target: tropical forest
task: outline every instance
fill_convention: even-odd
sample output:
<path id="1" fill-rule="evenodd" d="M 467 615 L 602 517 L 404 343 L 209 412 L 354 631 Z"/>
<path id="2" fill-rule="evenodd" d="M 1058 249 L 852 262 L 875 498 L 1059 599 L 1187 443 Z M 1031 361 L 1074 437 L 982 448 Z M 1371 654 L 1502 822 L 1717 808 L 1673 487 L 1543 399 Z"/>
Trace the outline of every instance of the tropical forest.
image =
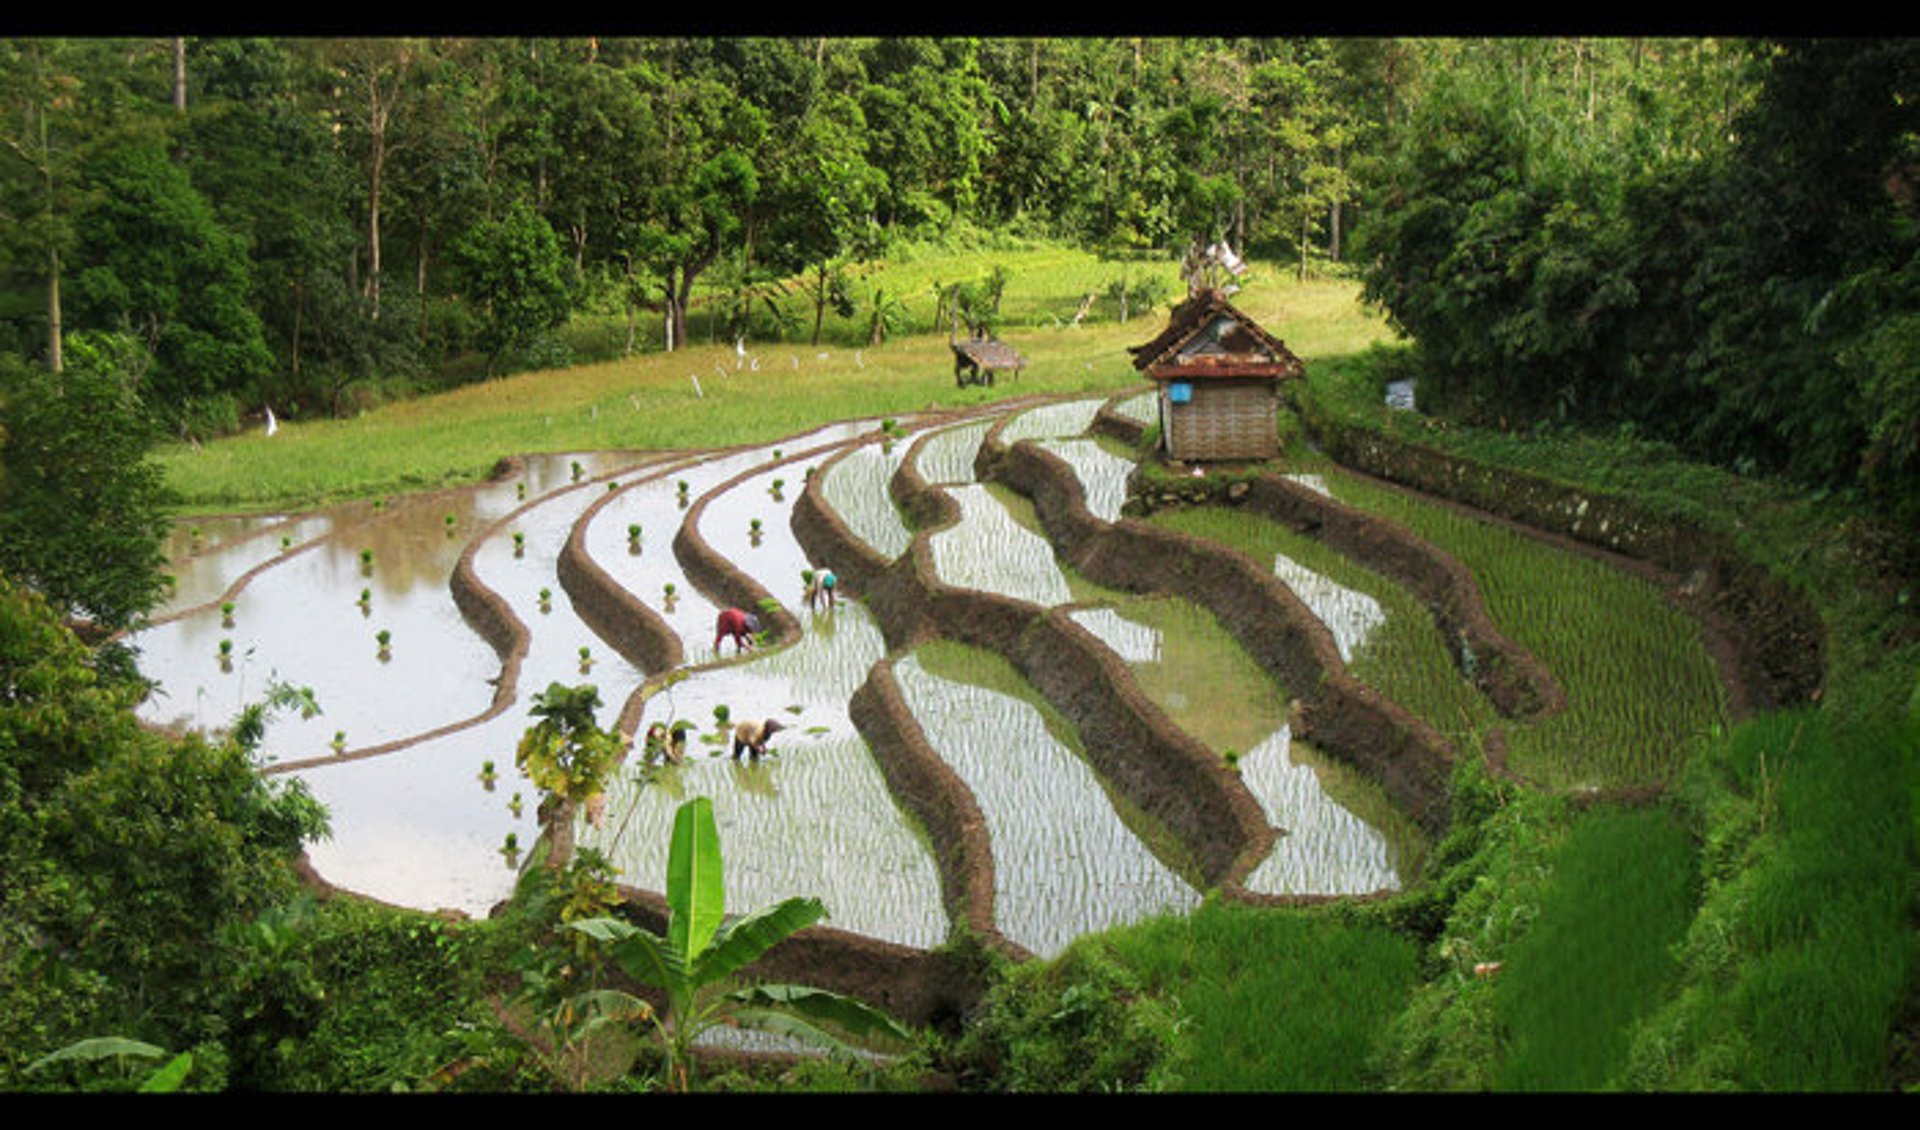
<path id="1" fill-rule="evenodd" d="M 34 36 L 0 40 L 0 1088 L 9 1092 L 778 1094 L 1904 1092 L 1920 1086 L 1920 38 L 1593 35 L 835 34 Z"/>

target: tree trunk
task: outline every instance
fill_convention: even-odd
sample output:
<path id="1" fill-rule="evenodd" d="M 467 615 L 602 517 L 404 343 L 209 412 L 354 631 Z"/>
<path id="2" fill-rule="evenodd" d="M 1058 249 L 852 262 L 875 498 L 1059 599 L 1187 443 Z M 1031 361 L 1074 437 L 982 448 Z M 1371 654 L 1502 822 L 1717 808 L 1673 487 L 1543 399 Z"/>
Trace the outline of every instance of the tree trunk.
<path id="1" fill-rule="evenodd" d="M 56 374 L 63 372 L 63 334 L 60 289 L 60 264 L 57 248 L 49 247 L 48 313 L 49 329 L 49 369 Z"/>
<path id="2" fill-rule="evenodd" d="M 172 41 L 173 71 L 173 80 L 172 101 L 174 110 L 178 113 L 185 113 L 187 106 L 187 75 L 184 37 L 175 36 Z"/>

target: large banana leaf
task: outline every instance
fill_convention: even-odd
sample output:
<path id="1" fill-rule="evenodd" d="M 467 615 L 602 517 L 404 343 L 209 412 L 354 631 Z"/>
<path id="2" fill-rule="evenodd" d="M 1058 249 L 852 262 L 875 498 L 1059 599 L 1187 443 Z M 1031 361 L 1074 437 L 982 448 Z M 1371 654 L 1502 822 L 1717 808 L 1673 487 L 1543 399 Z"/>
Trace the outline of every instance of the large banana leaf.
<path id="1" fill-rule="evenodd" d="M 676 812 L 669 853 L 667 895 L 670 914 L 668 942 L 690 963 L 697 963 L 724 919 L 724 891 L 719 840 L 710 797 L 697 796 L 681 805 Z"/>
<path id="2" fill-rule="evenodd" d="M 692 972 L 687 961 L 670 940 L 662 939 L 618 919 L 602 917 L 577 920 L 569 924 L 574 929 L 608 945 L 608 951 L 623 971 L 640 982 L 674 992 L 691 980 Z"/>
<path id="3" fill-rule="evenodd" d="M 713 984 L 749 964 L 775 945 L 802 929 L 827 917 L 826 909 L 820 899 L 809 897 L 794 897 L 742 916 L 726 924 L 708 949 L 694 959 L 694 977 L 699 984 Z"/>
<path id="4" fill-rule="evenodd" d="M 912 1035 L 889 1015 L 853 997 L 803 985 L 777 984 L 747 987 L 728 995 L 741 1006 L 731 1017 L 742 1026 L 792 1036 L 820 1046 L 841 1048 L 850 1042 L 869 1049 L 896 1050 L 908 1046 Z"/>

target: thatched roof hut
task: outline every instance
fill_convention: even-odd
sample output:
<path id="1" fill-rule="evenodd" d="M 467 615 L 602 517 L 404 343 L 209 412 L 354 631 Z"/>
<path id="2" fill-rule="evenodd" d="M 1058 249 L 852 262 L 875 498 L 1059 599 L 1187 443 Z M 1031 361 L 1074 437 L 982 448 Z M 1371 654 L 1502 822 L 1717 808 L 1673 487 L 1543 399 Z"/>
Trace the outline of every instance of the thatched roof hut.
<path id="1" fill-rule="evenodd" d="M 1279 454 L 1277 416 L 1280 381 L 1301 377 L 1304 365 L 1285 345 L 1232 305 L 1218 290 L 1201 290 L 1173 310 L 1166 328 L 1153 340 L 1130 349 L 1135 367 L 1158 385 L 1163 447 L 1169 459 L 1188 462 L 1266 459 Z"/>

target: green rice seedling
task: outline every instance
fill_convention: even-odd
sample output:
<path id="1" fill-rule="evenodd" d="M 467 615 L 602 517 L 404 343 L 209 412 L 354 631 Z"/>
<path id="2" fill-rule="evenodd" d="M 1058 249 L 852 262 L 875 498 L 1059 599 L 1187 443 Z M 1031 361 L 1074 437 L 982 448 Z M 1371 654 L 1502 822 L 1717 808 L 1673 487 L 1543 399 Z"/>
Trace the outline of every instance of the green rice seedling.
<path id="1" fill-rule="evenodd" d="M 1197 891 L 1152 850 L 1083 761 L 1070 728 L 1026 698 L 990 689 L 981 682 L 1024 685 L 999 656 L 955 644 L 927 644 L 895 665 L 901 691 L 932 746 L 971 790 L 987 823 L 994 856 L 997 924 L 1009 937 L 1043 955 L 1057 954 L 1077 936 L 1156 914 L 1190 910 L 1200 902 Z"/>
<path id="2" fill-rule="evenodd" d="M 223 627 L 232 628 L 234 620 L 235 603 L 231 601 L 223 601 L 220 606 Z"/>
<path id="3" fill-rule="evenodd" d="M 763 717 L 779 709 L 794 722 L 775 739 L 776 757 L 736 764 L 722 754 L 657 769 L 647 783 L 627 777 L 611 789 L 604 828 L 581 827 L 581 843 L 605 852 L 632 884 L 653 889 L 664 878 L 666 833 L 676 803 L 693 792 L 712 796 L 728 845 L 730 904 L 740 882 L 740 910 L 764 902 L 765 892 L 804 890 L 826 901 L 836 926 L 908 945 L 933 946 L 946 939 L 949 924 L 940 900 L 937 863 L 924 831 L 892 798 L 874 755 L 846 715 L 847 700 L 887 650 L 878 626 L 860 605 L 843 607 L 830 634 L 808 633 L 792 646 L 681 680 L 646 700 L 641 731 L 656 722 L 680 728 L 722 702 L 740 703 L 740 714 Z"/>
<path id="4" fill-rule="evenodd" d="M 990 419 L 943 427 L 933 432 L 920 445 L 914 470 L 927 482 L 936 485 L 976 482 L 974 465 L 980 446 L 993 423 Z"/>
<path id="5" fill-rule="evenodd" d="M 379 658 L 384 661 L 390 658 L 391 650 L 392 632 L 388 629 L 381 629 L 376 633 L 377 653 Z"/>
<path id="6" fill-rule="evenodd" d="M 947 488 L 960 509 L 960 518 L 955 524 L 932 535 L 930 544 L 937 575 L 946 584 L 1007 595 L 1047 607 L 1067 602 L 1071 597 L 1050 543 L 1012 515 L 1002 495 L 977 484 Z"/>
<path id="7" fill-rule="evenodd" d="M 517 558 L 524 555 L 525 545 L 525 534 L 521 531 L 514 531 L 512 535 L 514 554 Z"/>
<path id="8" fill-rule="evenodd" d="M 1044 449 L 1060 457 L 1073 469 L 1083 490 L 1088 511 L 1103 521 L 1114 522 L 1121 518 L 1121 509 L 1127 498 L 1128 481 L 1137 464 L 1131 457 L 1118 454 L 1101 441 L 1090 439 L 1061 440 L 1050 439 L 1039 441 Z"/>
<path id="9" fill-rule="evenodd" d="M 1401 886 L 1403 876 L 1415 873 L 1424 852 L 1423 838 L 1372 782 L 1339 767 L 1291 736 L 1287 715 L 1288 693 L 1244 649 L 1210 611 L 1180 597 L 1124 594 L 1103 590 L 1068 572 L 1076 601 L 1100 599 L 1125 628 L 1105 621 L 1092 610 L 1075 611 L 1073 617 L 1101 637 L 1121 644 L 1115 651 L 1128 660 L 1140 688 L 1182 729 L 1217 752 L 1244 751 L 1234 757 L 1240 774 L 1272 823 L 1288 832 L 1244 883 L 1253 891 L 1284 894 L 1366 893 Z M 1142 655 L 1145 637 L 1152 638 L 1151 655 Z"/>
<path id="10" fill-rule="evenodd" d="M 912 540 L 912 533 L 891 497 L 888 484 L 897 466 L 897 457 L 868 444 L 850 450 L 825 470 L 819 481 L 822 498 L 854 535 L 885 556 L 893 558 L 904 552 Z"/>
<path id="11" fill-rule="evenodd" d="M 1502 1090 L 1595 1091 L 1610 1087 L 1626 1063 L 1633 1026 L 1671 993 L 1681 970 L 1674 956 L 1691 922 L 1697 899 L 1698 854 L 1684 821 L 1666 806 L 1634 810 L 1596 810 L 1575 821 L 1555 854 L 1551 876 L 1536 902 L 1531 926 L 1506 949 L 1492 979 L 1495 1015 L 1506 1035 L 1496 1085 Z"/>
<path id="12" fill-rule="evenodd" d="M 1327 482 L 1337 498 L 1400 522 L 1455 556 L 1475 574 L 1491 615 L 1502 630 L 1546 664 L 1568 695 L 1568 709 L 1537 722 L 1508 729 L 1512 762 L 1523 773 L 1560 786 L 1630 786 L 1673 781 L 1692 741 L 1726 722 L 1726 691 L 1696 622 L 1666 603 L 1656 586 L 1645 579 L 1431 502 L 1382 488 L 1345 474 L 1328 472 Z"/>
<path id="13" fill-rule="evenodd" d="M 1086 434 L 1103 401 L 1095 398 L 1065 400 L 1024 410 L 1010 419 L 1000 433 L 1000 442 L 1009 446 L 1022 439 L 1045 439 L 1075 437 Z"/>
<path id="14" fill-rule="evenodd" d="M 1156 424 L 1159 419 L 1159 405 L 1157 393 L 1149 391 L 1117 401 L 1112 408 L 1115 413 L 1145 424 Z"/>
<path id="15" fill-rule="evenodd" d="M 1708 815 L 1703 851 L 1708 887 L 1682 948 L 1683 991 L 1638 1030 L 1626 1084 L 1636 1088 L 1862 1092 L 1884 1088 L 1887 1039 L 1911 980 L 1911 814 L 1906 786 L 1920 745 L 1920 716 L 1874 720 L 1837 714 L 1830 705 L 1758 715 L 1704 745 L 1690 766 L 1686 788 Z"/>

